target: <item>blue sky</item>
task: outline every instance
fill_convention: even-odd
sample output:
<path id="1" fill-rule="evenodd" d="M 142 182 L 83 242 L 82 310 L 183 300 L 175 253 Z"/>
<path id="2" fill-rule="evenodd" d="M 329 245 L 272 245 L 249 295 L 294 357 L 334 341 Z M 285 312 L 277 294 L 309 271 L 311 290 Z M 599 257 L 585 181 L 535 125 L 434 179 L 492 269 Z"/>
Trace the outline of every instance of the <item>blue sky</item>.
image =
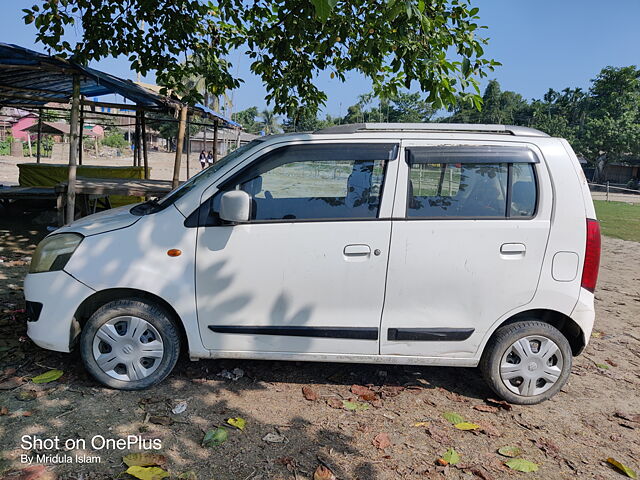
<path id="1" fill-rule="evenodd" d="M 527 98 L 539 98 L 550 88 L 580 87 L 587 88 L 590 80 L 605 66 L 640 65 L 640 29 L 637 24 L 640 13 L 640 0 L 619 0 L 612 2 L 593 0 L 488 0 L 482 2 L 475 0 L 474 5 L 480 8 L 481 23 L 489 27 L 483 34 L 491 39 L 485 53 L 487 57 L 495 59 L 503 64 L 489 78 L 496 78 L 504 89 L 517 91 Z M 23 25 L 21 9 L 32 4 L 31 0 L 3 1 L 0 10 L 0 41 L 19 45 L 41 51 L 42 47 L 35 44 L 35 27 Z M 351 72 L 346 83 L 330 79 L 328 74 L 320 74 L 317 83 L 329 96 L 325 112 L 333 115 L 344 114 L 347 107 L 355 102 L 358 95 L 370 91 L 370 83 L 360 75 Z M 265 107 L 265 91 L 258 78 L 251 75 L 248 68 L 249 62 L 238 53 L 230 57 L 235 69 L 246 82 L 232 94 L 235 112 L 256 104 L 260 108 Z M 135 74 L 129 71 L 127 59 L 107 59 L 92 66 L 126 78 L 135 79 Z"/>

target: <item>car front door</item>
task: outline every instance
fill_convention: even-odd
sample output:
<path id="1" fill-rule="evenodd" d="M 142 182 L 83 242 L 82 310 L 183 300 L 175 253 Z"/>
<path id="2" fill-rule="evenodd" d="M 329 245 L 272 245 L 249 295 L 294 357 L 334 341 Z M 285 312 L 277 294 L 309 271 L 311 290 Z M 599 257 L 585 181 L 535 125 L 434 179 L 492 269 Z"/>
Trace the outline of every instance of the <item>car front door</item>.
<path id="1" fill-rule="evenodd" d="M 380 320 L 383 302 L 391 229 L 390 215 L 397 168 L 397 146 L 391 143 L 305 143 L 277 148 L 265 154 L 228 180 L 202 206 L 208 210 L 207 219 L 198 230 L 196 269 L 196 291 L 199 326 L 205 347 L 214 351 L 349 354 L 378 354 Z M 252 196 L 251 220 L 245 224 L 228 225 L 217 216 L 221 194 L 232 189 L 242 189 Z"/>
<path id="2" fill-rule="evenodd" d="M 488 144 L 484 145 L 440 145 L 417 141 L 405 146 L 406 162 L 402 162 L 399 175 L 385 305 L 381 328 L 381 354 L 435 357 L 473 358 L 484 336 L 494 323 L 507 314 L 531 301 L 536 291 L 550 228 L 551 198 L 539 196 L 539 191 L 551 192 L 548 175 L 535 150 L 525 145 Z"/>

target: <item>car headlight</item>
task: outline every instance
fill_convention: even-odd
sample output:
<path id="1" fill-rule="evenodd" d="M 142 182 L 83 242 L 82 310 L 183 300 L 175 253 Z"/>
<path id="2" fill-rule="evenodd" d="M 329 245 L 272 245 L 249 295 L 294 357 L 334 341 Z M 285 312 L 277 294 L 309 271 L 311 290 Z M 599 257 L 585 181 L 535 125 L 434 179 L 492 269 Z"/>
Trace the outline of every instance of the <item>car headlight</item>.
<path id="1" fill-rule="evenodd" d="M 35 273 L 62 270 L 71 257 L 74 252 L 83 239 L 82 235 L 71 233 L 65 233 L 50 236 L 41 241 L 38 245 L 32 258 L 29 270 L 29 273 Z"/>

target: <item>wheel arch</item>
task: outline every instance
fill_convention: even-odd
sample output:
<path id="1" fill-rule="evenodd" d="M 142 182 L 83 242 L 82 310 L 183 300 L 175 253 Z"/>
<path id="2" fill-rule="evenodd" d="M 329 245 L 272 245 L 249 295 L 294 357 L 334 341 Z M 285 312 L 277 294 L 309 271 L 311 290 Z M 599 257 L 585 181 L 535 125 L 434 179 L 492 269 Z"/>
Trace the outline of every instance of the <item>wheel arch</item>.
<path id="1" fill-rule="evenodd" d="M 504 326 L 526 320 L 537 320 L 551 325 L 558 329 L 567 339 L 571 347 L 572 353 L 574 357 L 580 355 L 586 345 L 586 341 L 582 328 L 570 317 L 558 311 L 546 309 L 532 309 L 519 312 L 497 325 L 487 340 L 484 347 L 486 350 L 486 347 L 499 329 Z"/>
<path id="2" fill-rule="evenodd" d="M 170 303 L 155 294 L 142 290 L 130 288 L 112 288 L 98 291 L 86 298 L 78 307 L 74 316 L 77 326 L 73 342 L 76 342 L 79 337 L 79 333 L 93 313 L 97 311 L 102 306 L 112 301 L 128 299 L 146 301 L 154 304 L 164 309 L 173 319 L 177 328 L 180 333 L 180 337 L 181 346 L 188 349 L 188 339 L 182 319 Z"/>

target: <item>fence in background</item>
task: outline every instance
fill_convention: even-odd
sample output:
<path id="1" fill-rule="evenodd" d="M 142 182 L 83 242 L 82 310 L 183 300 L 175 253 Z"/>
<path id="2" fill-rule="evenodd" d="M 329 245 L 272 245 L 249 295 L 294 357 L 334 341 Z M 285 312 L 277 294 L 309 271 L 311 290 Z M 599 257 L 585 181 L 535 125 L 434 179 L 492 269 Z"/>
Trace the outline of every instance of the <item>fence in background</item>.
<path id="1" fill-rule="evenodd" d="M 589 185 L 592 197 L 594 200 L 615 201 L 634 203 L 640 203 L 640 190 L 611 186 L 608 181 L 606 184 L 600 184 L 590 183 Z"/>

